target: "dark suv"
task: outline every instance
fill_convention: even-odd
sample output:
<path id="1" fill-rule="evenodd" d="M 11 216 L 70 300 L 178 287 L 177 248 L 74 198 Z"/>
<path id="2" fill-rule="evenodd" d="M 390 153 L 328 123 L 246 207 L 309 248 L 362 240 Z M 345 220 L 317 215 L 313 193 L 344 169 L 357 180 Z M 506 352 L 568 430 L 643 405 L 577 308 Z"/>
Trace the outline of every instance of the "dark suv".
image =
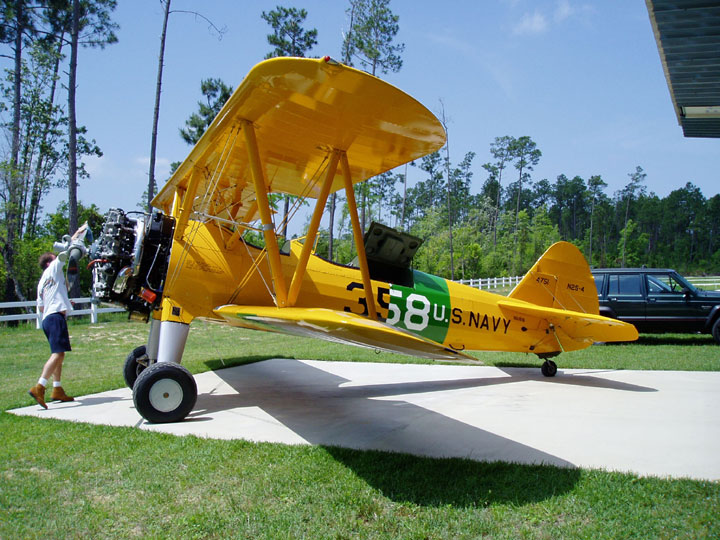
<path id="1" fill-rule="evenodd" d="M 634 324 L 639 332 L 656 333 L 674 332 L 695 333 L 712 333 L 716 342 L 720 344 L 720 292 L 713 292 L 698 290 L 674 270 L 668 269 L 634 268 L 592 270 L 598 292 L 600 307 L 600 314 Z"/>

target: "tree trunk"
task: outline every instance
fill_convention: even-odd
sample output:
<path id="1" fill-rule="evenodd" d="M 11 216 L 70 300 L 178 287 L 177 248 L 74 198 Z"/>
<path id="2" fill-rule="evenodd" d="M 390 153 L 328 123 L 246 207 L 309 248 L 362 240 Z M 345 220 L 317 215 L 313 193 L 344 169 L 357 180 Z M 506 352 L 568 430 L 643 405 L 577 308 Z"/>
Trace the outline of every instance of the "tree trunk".
<path id="1" fill-rule="evenodd" d="M 285 240 L 287 238 L 287 234 L 288 220 L 290 197 L 289 195 L 284 195 L 284 213 L 282 233 L 281 233 Z"/>
<path id="2" fill-rule="evenodd" d="M 160 50 L 159 54 L 154 112 L 152 133 L 148 185 L 148 197 L 147 206 L 148 212 L 152 211 L 151 202 L 154 196 L 157 136 L 159 116 L 163 69 L 164 57 L 164 53 L 166 38 L 167 26 L 170 9 L 171 0 L 165 0 L 165 10 L 161 38 Z"/>
<path id="3" fill-rule="evenodd" d="M 522 179 L 523 169 L 521 166 L 520 173 L 518 183 L 518 190 L 516 202 L 516 215 L 514 237 L 514 246 L 513 263 L 512 274 L 516 276 L 517 272 L 518 241 L 519 212 L 520 200 L 522 188 Z"/>
<path id="4" fill-rule="evenodd" d="M 14 59 L 14 86 L 13 109 L 13 120 L 11 165 L 14 172 L 17 168 L 19 160 L 20 142 L 21 99 L 22 69 L 23 22 L 23 0 L 16 0 L 16 29 Z"/>
<path id="5" fill-rule="evenodd" d="M 7 269 L 4 296 L 5 301 L 10 301 L 17 296 L 14 284 L 14 270 L 15 248 L 19 218 L 18 209 L 20 196 L 18 167 L 20 147 L 21 90 L 22 63 L 23 11 L 23 0 L 16 0 L 16 29 L 14 57 L 14 82 L 13 111 L 12 142 L 10 164 L 10 169 L 5 172 L 8 189 L 8 198 L 5 208 L 6 225 L 7 229 L 2 254 Z"/>
<path id="6" fill-rule="evenodd" d="M 80 0 L 73 0 L 73 8 L 71 30 L 71 52 L 69 68 L 68 89 L 69 153 L 68 178 L 68 192 L 69 226 L 68 234 L 72 234 L 78 229 L 77 183 L 77 130 L 75 101 L 76 97 L 76 84 L 80 5 Z"/>
<path id="7" fill-rule="evenodd" d="M 334 228 L 334 221 L 336 205 L 336 199 L 337 195 L 335 191 L 330 197 L 329 214 L 329 227 L 328 250 L 328 260 L 333 261 L 334 236 L 333 232 Z"/>
<path id="8" fill-rule="evenodd" d="M 449 238 L 450 268 L 451 280 L 455 280 L 454 269 L 453 236 L 453 226 L 451 196 L 452 190 L 450 172 L 449 138 L 446 122 L 444 107 L 441 100 L 442 112 L 442 123 L 446 133 L 446 164 L 447 190 L 447 202 L 448 218 Z"/>
<path id="9" fill-rule="evenodd" d="M 595 201 L 595 194 L 593 193 L 592 203 L 591 208 L 590 225 L 589 244 L 589 263 L 592 267 L 592 253 L 593 231 L 593 221 Z"/>
<path id="10" fill-rule="evenodd" d="M 80 0 L 73 0 L 73 8 L 71 28 L 71 52 L 69 68 L 68 93 L 69 153 L 68 180 L 68 215 L 69 219 L 68 234 L 73 234 L 78 228 L 77 178 L 77 143 L 76 100 L 76 85 L 80 8 Z M 71 298 L 80 296 L 80 287 L 78 281 L 73 281 L 68 294 Z"/>
<path id="11" fill-rule="evenodd" d="M 41 151 L 37 161 L 33 183 L 30 207 L 28 213 L 28 224 L 26 229 L 29 234 L 34 237 L 36 233 L 37 221 L 43 189 L 45 185 L 44 168 L 46 155 Z M 57 84 L 57 76 L 59 71 L 60 59 L 63 43 L 64 33 L 61 33 L 58 39 L 57 57 L 55 62 L 49 98 L 50 109 L 48 118 L 44 125 L 41 148 L 45 146 L 53 112 L 54 100 Z"/>
<path id="12" fill-rule="evenodd" d="M 405 230 L 406 203 L 407 191 L 407 175 L 408 165 L 406 162 L 405 166 L 404 177 L 404 186 L 403 190 L 402 209 L 400 229 Z"/>
<path id="13" fill-rule="evenodd" d="M 625 220 L 623 232 L 623 241 L 622 256 L 622 260 L 621 267 L 624 268 L 625 266 L 626 247 L 627 227 L 629 212 L 629 208 L 630 198 L 628 195 L 626 206 Z"/>

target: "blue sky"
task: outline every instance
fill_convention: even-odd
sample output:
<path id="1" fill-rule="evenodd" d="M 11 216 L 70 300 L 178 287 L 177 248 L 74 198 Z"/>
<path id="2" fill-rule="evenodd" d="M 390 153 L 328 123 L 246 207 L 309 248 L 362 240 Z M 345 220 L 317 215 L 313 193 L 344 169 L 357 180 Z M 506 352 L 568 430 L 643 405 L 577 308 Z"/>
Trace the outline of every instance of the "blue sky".
<path id="1" fill-rule="evenodd" d="M 490 160 L 489 146 L 496 136 L 531 136 L 544 155 L 532 174 L 534 182 L 547 177 L 552 183 L 559 174 L 588 178 L 599 173 L 608 184 L 608 195 L 623 187 L 638 164 L 647 172 L 647 188 L 661 196 L 692 181 L 709 197 L 719 192 L 720 153 L 718 139 L 685 139 L 675 117 L 644 1 L 602 0 L 392 0 L 391 7 L 400 17 L 399 41 L 405 44 L 402 71 L 382 76 L 438 113 L 442 99 L 448 119 L 451 160 L 457 164 L 468 151 L 475 151 L 473 193 L 478 191 L 486 177 L 482 164 Z M 115 205 L 134 211 L 147 184 L 151 128 L 162 12 L 159 0 L 120 0 L 114 18 L 120 25 L 119 42 L 102 50 L 81 49 L 78 70 L 78 120 L 103 150 L 104 157 L 86 162 L 91 178 L 80 183 L 79 198 L 84 204 L 95 203 L 104 211 Z M 209 30 L 206 22 L 184 12 L 170 15 L 163 82 L 156 175 L 160 184 L 168 177 L 169 162 L 183 160 L 190 148 L 179 138 L 178 130 L 197 107 L 200 79 L 217 76 L 233 87 L 271 49 L 265 38 L 270 29 L 259 15 L 279 5 L 307 8 L 306 28 L 318 28 L 318 43 L 311 54 L 339 58 L 343 31 L 347 26 L 346 1 L 310 0 L 299 2 L 232 0 L 173 0 L 173 10 L 198 10 L 226 31 L 221 40 Z M 44 202 L 51 212 L 66 193 L 57 189 Z M 422 179 L 421 171 L 410 168 L 409 183 Z"/>

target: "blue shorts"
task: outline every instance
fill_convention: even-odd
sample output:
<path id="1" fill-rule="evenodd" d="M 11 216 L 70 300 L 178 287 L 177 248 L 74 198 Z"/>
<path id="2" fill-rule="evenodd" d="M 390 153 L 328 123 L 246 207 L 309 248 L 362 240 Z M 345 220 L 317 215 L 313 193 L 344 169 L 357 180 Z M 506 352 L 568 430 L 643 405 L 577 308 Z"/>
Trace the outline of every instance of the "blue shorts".
<path id="1" fill-rule="evenodd" d="M 70 340 L 65 316 L 61 313 L 53 313 L 44 318 L 42 322 L 42 327 L 50 345 L 51 353 L 63 353 L 71 350 Z"/>

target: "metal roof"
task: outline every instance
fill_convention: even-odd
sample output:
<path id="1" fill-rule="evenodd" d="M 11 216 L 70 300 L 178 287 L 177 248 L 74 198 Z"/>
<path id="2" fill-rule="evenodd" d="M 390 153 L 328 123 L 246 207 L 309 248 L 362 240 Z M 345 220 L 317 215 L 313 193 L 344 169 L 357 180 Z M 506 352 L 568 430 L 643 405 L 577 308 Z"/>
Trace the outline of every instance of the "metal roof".
<path id="1" fill-rule="evenodd" d="M 686 137 L 720 137 L 720 2 L 705 0 L 646 0 L 646 3 L 676 115 Z"/>

